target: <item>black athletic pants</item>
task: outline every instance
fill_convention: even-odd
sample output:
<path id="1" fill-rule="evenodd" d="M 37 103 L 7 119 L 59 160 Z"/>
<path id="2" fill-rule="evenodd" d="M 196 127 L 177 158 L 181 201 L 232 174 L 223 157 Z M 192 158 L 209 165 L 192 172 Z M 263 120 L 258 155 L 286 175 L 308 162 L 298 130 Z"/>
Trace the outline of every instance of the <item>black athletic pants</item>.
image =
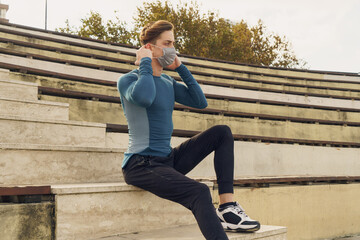
<path id="1" fill-rule="evenodd" d="M 214 163 L 219 189 L 219 194 L 226 193 L 233 193 L 234 145 L 234 141 L 231 130 L 227 125 L 217 125 L 193 137 L 174 148 L 168 157 L 133 155 L 123 170 L 124 176 L 126 183 L 136 186 L 152 193 L 158 196 L 181 204 L 193 212 L 202 233 L 207 240 L 224 240 L 228 239 L 216 214 L 208 186 L 185 176 L 189 172 L 214 150 L 215 152 Z"/>

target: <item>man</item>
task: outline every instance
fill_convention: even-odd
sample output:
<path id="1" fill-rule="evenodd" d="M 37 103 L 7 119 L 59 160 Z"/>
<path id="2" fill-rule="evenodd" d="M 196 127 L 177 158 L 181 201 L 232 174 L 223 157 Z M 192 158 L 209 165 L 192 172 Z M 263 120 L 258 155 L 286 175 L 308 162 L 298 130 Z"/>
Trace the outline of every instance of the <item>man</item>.
<path id="1" fill-rule="evenodd" d="M 182 64 L 175 51 L 174 42 L 173 25 L 169 22 L 162 20 L 150 23 L 143 28 L 140 37 L 142 46 L 136 53 L 137 58 L 135 64 L 140 67 L 124 75 L 118 80 L 118 87 L 124 112 L 128 122 L 129 132 L 129 145 L 122 166 L 125 182 L 151 192 L 158 196 L 181 204 L 192 211 L 205 238 L 217 240 L 228 239 L 223 228 L 241 231 L 257 231 L 260 227 L 259 222 L 250 219 L 238 203 L 233 200 L 234 141 L 230 127 L 223 125 L 217 125 L 191 138 L 175 148 L 170 147 L 170 142 L 173 129 L 172 116 L 175 101 L 194 108 L 207 108 L 207 101 L 200 87 L 188 69 Z M 220 206 L 215 211 L 209 189 L 206 185 L 184 176 L 213 151 L 215 151 L 214 162 L 219 190 Z M 164 67 L 177 71 L 185 85 L 178 83 L 171 77 L 162 73 Z"/>

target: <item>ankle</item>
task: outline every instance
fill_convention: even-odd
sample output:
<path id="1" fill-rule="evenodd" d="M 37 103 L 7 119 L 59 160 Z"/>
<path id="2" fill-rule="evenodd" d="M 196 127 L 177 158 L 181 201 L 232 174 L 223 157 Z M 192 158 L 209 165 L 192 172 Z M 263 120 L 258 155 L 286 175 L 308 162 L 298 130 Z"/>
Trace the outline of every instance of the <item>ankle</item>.
<path id="1" fill-rule="evenodd" d="M 220 205 L 223 204 L 235 201 L 233 199 L 233 193 L 224 193 L 219 195 L 220 201 Z"/>
<path id="2" fill-rule="evenodd" d="M 221 204 L 220 203 L 219 208 L 225 208 L 229 206 L 233 206 L 237 203 L 233 202 L 228 202 L 226 203 Z"/>

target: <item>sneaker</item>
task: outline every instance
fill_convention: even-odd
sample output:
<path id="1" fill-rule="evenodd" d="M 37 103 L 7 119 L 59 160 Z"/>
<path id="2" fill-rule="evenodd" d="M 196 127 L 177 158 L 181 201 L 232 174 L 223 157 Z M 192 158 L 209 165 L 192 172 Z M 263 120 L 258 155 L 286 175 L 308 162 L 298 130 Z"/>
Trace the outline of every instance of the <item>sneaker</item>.
<path id="1" fill-rule="evenodd" d="M 234 230 L 238 232 L 252 232 L 256 231 L 260 229 L 260 223 L 257 221 L 253 220 L 249 217 L 248 216 L 240 205 L 239 203 L 235 202 L 231 205 L 216 209 L 217 214 L 219 218 L 224 229 L 230 230 Z"/>

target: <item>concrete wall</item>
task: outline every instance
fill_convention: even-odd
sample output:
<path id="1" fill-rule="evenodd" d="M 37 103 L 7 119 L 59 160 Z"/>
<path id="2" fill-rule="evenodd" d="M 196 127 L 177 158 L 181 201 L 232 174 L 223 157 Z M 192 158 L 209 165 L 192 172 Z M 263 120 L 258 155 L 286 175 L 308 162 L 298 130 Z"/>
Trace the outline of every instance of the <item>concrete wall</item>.
<path id="1" fill-rule="evenodd" d="M 54 231 L 53 227 L 54 225 L 53 221 L 54 203 L 44 202 L 45 203 L 14 204 L 10 204 L 0 203 L 0 240 L 50 240 L 54 238 Z"/>
<path id="2" fill-rule="evenodd" d="M 359 121 L 360 117 L 360 113 L 356 112 L 347 112 L 332 110 L 326 110 L 296 107 L 275 105 L 271 105 L 256 103 L 242 102 L 214 99 L 207 99 L 208 103 L 208 108 L 218 109 L 228 111 L 237 111 L 253 113 L 258 113 L 283 116 L 296 117 L 310 118 L 343 121 Z M 84 92 L 119 97 L 119 94 L 116 87 L 95 85 L 96 84 L 85 83 L 74 81 L 49 77 L 29 75 L 28 74 L 12 73 L 10 75 L 13 79 L 26 81 L 36 83 L 41 86 Z"/>
<path id="3" fill-rule="evenodd" d="M 281 84 L 273 84 L 264 82 L 260 82 L 244 80 L 237 80 L 220 77 L 209 77 L 198 74 L 193 74 L 198 81 L 208 81 L 218 83 L 223 83 L 236 84 L 245 86 L 258 87 L 270 89 L 275 89 L 285 91 L 295 91 L 311 93 L 315 93 L 353 97 L 360 97 L 360 92 L 354 92 L 343 90 L 336 90 L 312 88 L 296 86 L 285 86 Z M 80 56 L 72 54 L 61 53 L 57 52 L 32 48 L 16 45 L 9 43 L 0 43 L 0 47 L 9 49 L 26 54 L 32 54 L 72 61 L 91 64 L 101 66 L 106 66 L 125 69 L 130 71 L 136 68 L 138 66 L 106 60 L 97 59 Z M 241 74 L 229 71 L 225 71 L 193 66 L 187 66 L 191 71 L 195 72 L 218 75 L 232 77 L 244 77 L 248 79 L 253 77 L 246 74 Z M 341 85 L 345 88 L 350 88 L 345 84 L 340 84 L 334 85 L 334 83 L 324 82 L 319 83 L 327 87 Z M 166 74 L 174 77 L 178 77 L 177 73 L 173 71 L 165 71 Z M 285 79 L 278 78 L 273 80 L 281 82 Z M 289 78 L 284 80 L 289 84 Z M 87 53 L 87 48 L 82 51 Z"/>
<path id="4" fill-rule="evenodd" d="M 250 217 L 260 221 L 263 225 L 270 224 L 288 227 L 288 240 L 304 240 L 331 239 L 336 237 L 360 233 L 360 206 L 359 202 L 360 196 L 360 183 L 352 184 L 332 184 L 300 186 L 291 186 L 287 185 L 283 186 L 272 186 L 269 188 L 235 188 L 235 198 L 242 206 Z M 214 201 L 218 203 L 218 199 L 217 194 L 214 194 Z"/>
<path id="5" fill-rule="evenodd" d="M 235 178 L 258 176 L 337 176 L 360 176 L 360 150 L 355 148 L 340 148 L 313 146 L 282 144 L 264 143 L 235 141 L 234 149 L 235 161 L 235 165 L 234 174 Z M 189 176 L 196 178 L 208 177 L 209 178 L 215 178 L 214 164 L 213 163 L 214 153 L 211 153 L 208 157 L 189 173 Z M 185 138 L 172 138 L 172 146 L 175 147 L 188 139 Z"/>
<path id="6" fill-rule="evenodd" d="M 240 96 L 256 100 L 259 99 L 280 101 L 286 103 L 299 103 L 309 105 L 323 106 L 340 107 L 355 108 L 360 109 L 360 101 L 356 101 L 339 99 L 331 99 L 319 97 L 304 96 L 289 94 L 277 93 L 254 90 L 234 89 L 227 87 L 222 87 L 199 84 L 205 93 L 210 94 L 220 94 L 226 96 L 233 96 L 237 97 Z M 122 74 L 114 72 L 76 66 L 45 61 L 43 60 L 31 59 L 9 55 L 4 54 L 0 54 L 0 61 L 6 62 L 17 66 L 26 67 L 31 67 L 35 69 L 59 73 L 78 77 L 91 78 L 103 81 L 116 82 Z"/>
<path id="7" fill-rule="evenodd" d="M 343 148 L 282 144 L 235 141 L 235 178 L 263 176 L 344 176 L 360 176 L 360 150 L 357 148 Z M 210 178 L 215 179 L 215 174 L 213 160 L 214 154 L 212 153 L 187 175 L 194 178 Z M 128 135 L 124 133 L 107 133 L 107 141 L 106 145 L 109 147 L 120 147 L 127 148 L 128 142 Z M 189 139 L 186 138 L 173 137 L 171 141 L 172 146 L 175 147 Z"/>
<path id="8" fill-rule="evenodd" d="M 355 126 L 346 126 L 295 122 L 234 117 L 181 111 L 173 111 L 173 121 L 175 129 L 203 131 L 217 124 L 225 124 L 231 127 L 234 134 L 239 134 L 263 136 L 312 140 L 339 141 L 350 142 L 360 142 L 360 128 Z M 47 96 L 45 95 L 40 98 L 49 101 L 66 102 L 70 104 L 70 120 L 85 121 L 107 123 L 114 123 L 127 125 L 127 122 L 120 105 L 121 104 L 82 100 L 59 97 Z"/>

